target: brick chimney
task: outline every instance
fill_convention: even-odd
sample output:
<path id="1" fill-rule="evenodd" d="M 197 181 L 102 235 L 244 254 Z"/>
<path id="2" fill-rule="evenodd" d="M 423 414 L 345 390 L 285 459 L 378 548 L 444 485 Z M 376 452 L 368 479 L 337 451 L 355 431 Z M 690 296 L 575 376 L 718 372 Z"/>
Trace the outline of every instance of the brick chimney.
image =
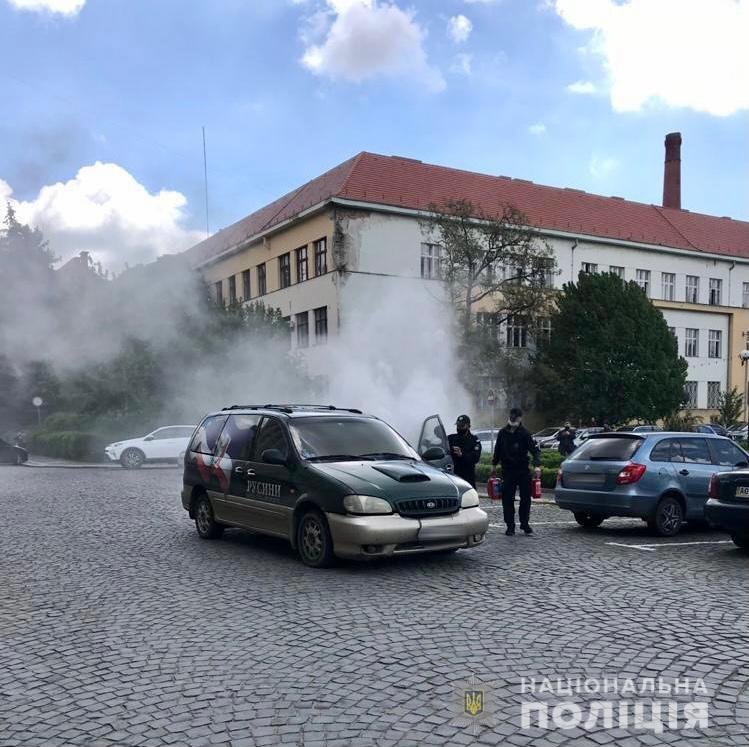
<path id="1" fill-rule="evenodd" d="M 668 133 L 665 138 L 665 155 L 664 172 L 663 195 L 663 207 L 681 209 L 681 157 L 680 153 L 682 140 L 681 133 Z"/>

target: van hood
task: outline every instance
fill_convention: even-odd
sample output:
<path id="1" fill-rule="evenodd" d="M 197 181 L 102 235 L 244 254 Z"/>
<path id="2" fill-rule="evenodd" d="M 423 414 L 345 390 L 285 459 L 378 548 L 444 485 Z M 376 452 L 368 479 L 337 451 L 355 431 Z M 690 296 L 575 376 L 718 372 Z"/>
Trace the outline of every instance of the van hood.
<path id="1" fill-rule="evenodd" d="M 388 499 L 398 499 L 408 497 L 459 497 L 469 486 L 461 480 L 424 463 L 397 460 L 384 460 L 380 461 L 359 461 L 309 464 L 310 468 L 319 474 L 336 480 L 355 494 L 371 495 Z"/>

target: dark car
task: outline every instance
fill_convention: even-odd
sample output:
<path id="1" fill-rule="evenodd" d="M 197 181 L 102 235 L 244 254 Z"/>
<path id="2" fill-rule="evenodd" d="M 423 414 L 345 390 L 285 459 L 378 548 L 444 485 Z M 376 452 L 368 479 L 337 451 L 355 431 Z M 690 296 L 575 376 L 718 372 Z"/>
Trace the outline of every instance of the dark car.
<path id="1" fill-rule="evenodd" d="M 715 423 L 708 424 L 701 424 L 694 427 L 695 432 L 712 434 L 721 436 L 731 438 L 731 433 L 722 425 Z"/>
<path id="2" fill-rule="evenodd" d="M 19 446 L 12 445 L 0 439 L 0 463 L 5 464 L 19 465 L 25 463 L 28 459 L 28 451 L 25 449 Z"/>
<path id="3" fill-rule="evenodd" d="M 712 524 L 722 529 L 730 535 L 737 546 L 742 549 L 749 550 L 749 470 L 743 469 L 725 472 L 719 472 L 712 477 L 709 490 L 709 499 L 705 506 L 705 517 Z"/>
<path id="4" fill-rule="evenodd" d="M 330 564 L 334 557 L 367 558 L 438 551 L 449 552 L 482 544 L 488 527 L 488 515 L 480 508 L 477 491 L 458 477 L 426 462 L 442 463 L 446 453 L 437 445 L 419 454 L 387 423 L 356 410 L 300 405 L 233 406 L 207 416 L 193 434 L 184 462 L 182 501 L 202 539 L 218 539 L 226 527 L 238 527 L 287 539 L 307 565 L 319 568 Z"/>

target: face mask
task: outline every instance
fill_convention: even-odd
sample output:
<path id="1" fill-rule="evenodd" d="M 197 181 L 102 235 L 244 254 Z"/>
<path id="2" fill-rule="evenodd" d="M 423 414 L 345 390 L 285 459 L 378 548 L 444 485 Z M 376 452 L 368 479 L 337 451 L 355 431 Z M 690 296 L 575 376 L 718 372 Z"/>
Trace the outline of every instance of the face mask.
<path id="1" fill-rule="evenodd" d="M 508 420 L 508 425 L 513 428 L 515 428 L 519 426 L 521 421 L 519 420 L 521 419 L 513 420 L 509 419 L 511 420 Z"/>

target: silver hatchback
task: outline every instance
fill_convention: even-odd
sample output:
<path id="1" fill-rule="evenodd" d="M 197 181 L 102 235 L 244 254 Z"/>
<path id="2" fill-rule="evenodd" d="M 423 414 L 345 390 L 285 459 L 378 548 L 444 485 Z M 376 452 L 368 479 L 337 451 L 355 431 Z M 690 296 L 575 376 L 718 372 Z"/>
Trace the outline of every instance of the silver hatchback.
<path id="1" fill-rule="evenodd" d="M 728 469 L 749 467 L 749 455 L 729 439 L 703 433 L 616 433 L 598 434 L 591 438 L 563 463 L 559 471 L 555 491 L 555 501 L 560 508 L 572 511 L 577 523 L 589 528 L 599 526 L 606 518 L 614 516 L 637 517 L 644 519 L 652 529 L 662 536 L 671 536 L 678 533 L 684 521 L 702 522 L 712 474 Z"/>

